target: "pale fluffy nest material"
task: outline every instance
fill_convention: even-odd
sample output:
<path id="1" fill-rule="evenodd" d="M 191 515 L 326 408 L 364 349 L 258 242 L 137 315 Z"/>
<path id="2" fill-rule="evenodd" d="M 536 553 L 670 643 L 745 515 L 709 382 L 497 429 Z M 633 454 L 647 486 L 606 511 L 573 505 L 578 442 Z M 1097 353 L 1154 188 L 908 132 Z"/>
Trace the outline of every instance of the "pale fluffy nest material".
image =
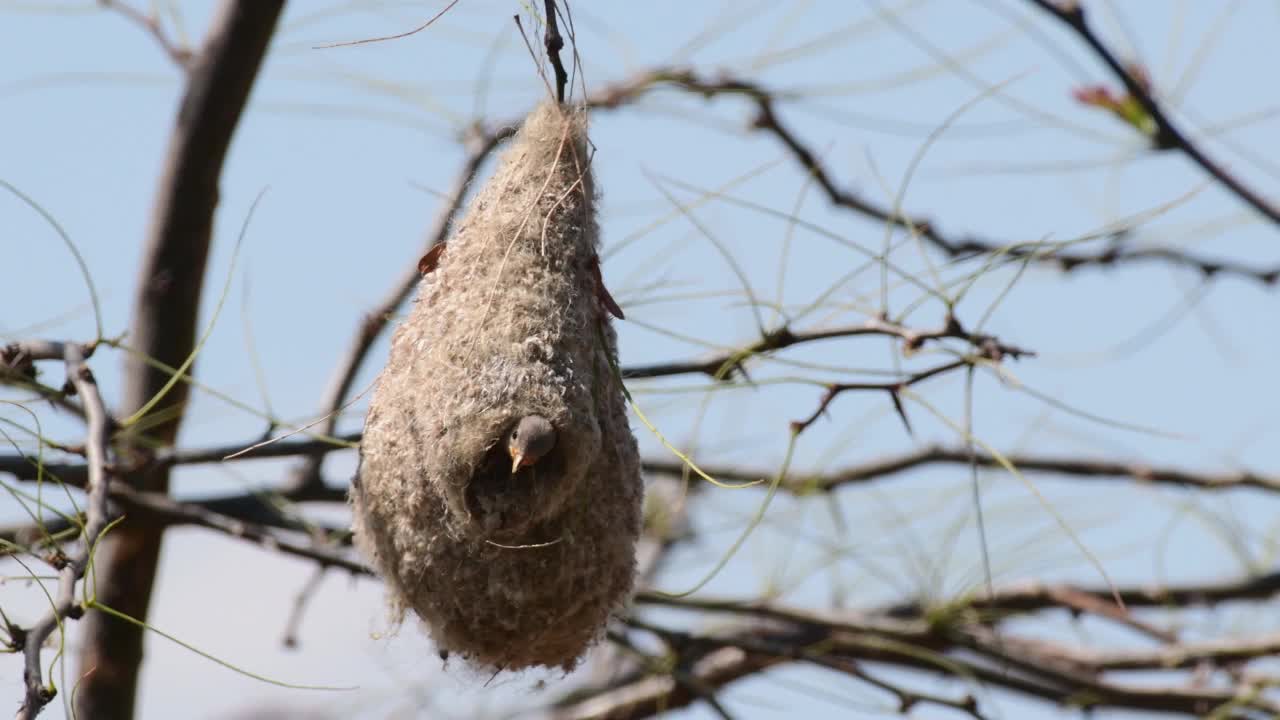
<path id="1" fill-rule="evenodd" d="M 410 609 L 420 617 L 440 649 L 461 655 L 477 666 L 513 670 L 536 666 L 572 668 L 632 591 L 643 494 L 636 443 L 628 424 L 623 391 L 616 370 L 616 338 L 596 295 L 598 231 L 585 113 L 548 102 L 535 110 L 506 149 L 492 178 L 480 189 L 450 239 L 438 267 L 422 280 L 415 305 L 395 333 L 388 363 L 377 380 L 361 444 L 361 467 L 352 489 L 355 541 L 386 582 L 389 601 L 400 618 Z M 517 476 L 487 472 L 486 464 L 509 426 L 530 413 L 550 418 L 559 437 L 553 452 Z"/>

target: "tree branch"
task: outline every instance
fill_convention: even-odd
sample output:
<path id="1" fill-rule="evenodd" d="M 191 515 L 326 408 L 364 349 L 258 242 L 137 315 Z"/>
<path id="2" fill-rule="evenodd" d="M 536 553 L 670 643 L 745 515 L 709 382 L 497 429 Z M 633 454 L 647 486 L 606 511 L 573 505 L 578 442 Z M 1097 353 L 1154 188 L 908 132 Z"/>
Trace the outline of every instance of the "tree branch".
<path id="1" fill-rule="evenodd" d="M 134 7 L 124 0 L 98 0 L 98 4 L 105 8 L 114 10 L 130 21 L 136 24 L 153 37 L 165 53 L 177 65 L 185 71 L 190 69 L 192 54 L 189 48 L 178 45 L 168 36 L 155 12 L 145 13 Z"/>
<path id="2" fill-rule="evenodd" d="M 899 380 L 877 383 L 860 382 L 856 383 L 830 383 L 814 411 L 806 418 L 791 423 L 792 432 L 798 434 L 803 432 L 821 417 L 837 397 L 845 392 L 856 391 L 869 391 L 886 392 L 889 396 L 909 433 L 911 428 L 900 401 L 900 393 L 907 388 L 926 380 L 970 365 L 973 361 L 967 357 L 910 374 Z"/>
<path id="3" fill-rule="evenodd" d="M 1151 93 L 1150 88 L 1121 63 L 1088 24 L 1084 7 L 1079 0 L 1029 0 L 1036 6 L 1072 29 L 1082 39 L 1125 86 L 1130 96 L 1138 102 L 1156 125 L 1157 130 L 1154 140 L 1157 147 L 1179 150 L 1232 193 L 1266 217 L 1274 224 L 1280 225 L 1280 209 L 1248 187 L 1207 156 L 1201 148 L 1179 129 Z"/>
<path id="4" fill-rule="evenodd" d="M 132 415 L 151 401 L 169 381 L 169 375 L 144 362 L 147 357 L 176 368 L 193 352 L 197 316 L 224 158 L 284 5 L 283 0 L 225 0 L 216 13 L 201 49 L 191 59 L 186 87 L 171 137 L 141 264 L 128 337 L 132 351 L 126 362 L 121 415 Z M 82 678 L 76 697 L 77 716 L 107 720 L 132 718 L 142 649 L 142 629 L 94 611 L 86 619 L 80 659 Z M 125 522 L 105 539 L 96 555 L 101 603 L 142 621 L 147 616 L 163 526 Z M 145 446 L 136 435 L 126 436 L 126 458 L 147 453 L 146 446 L 172 446 L 179 428 L 188 392 L 186 383 L 176 383 L 165 398 L 173 417 L 149 430 Z M 168 470 L 162 466 L 122 477 L 132 488 L 161 493 L 168 491 Z"/>
<path id="5" fill-rule="evenodd" d="M 1280 478 L 1245 471 L 1226 473 L 1200 472 L 1169 466 L 1154 466 L 1138 462 L 1020 453 L 1008 453 L 1002 458 L 1022 472 L 1034 472 L 1090 479 L 1129 478 L 1140 482 L 1215 491 L 1249 488 L 1280 492 Z M 830 473 L 815 475 L 792 472 L 779 489 L 797 494 L 836 490 L 842 486 L 880 480 L 893 475 L 927 465 L 967 465 L 970 461 L 969 449 L 929 446 L 907 453 L 877 459 Z M 729 481 L 751 481 L 775 475 L 776 469 L 705 465 L 704 471 L 716 478 Z M 644 462 L 645 472 L 679 476 L 687 470 L 682 462 L 650 459 Z M 978 452 L 975 461 L 982 468 L 1003 469 L 1005 465 L 990 453 Z"/>
<path id="6" fill-rule="evenodd" d="M 421 277 L 416 261 L 406 260 L 404 270 L 385 299 L 363 319 L 352 342 L 336 367 L 321 404 L 322 413 L 330 416 L 321 424 L 320 433 L 330 436 L 336 433 L 339 412 L 348 400 L 352 386 L 375 341 L 387 328 L 391 318 L 417 285 Z M 487 159 L 503 142 L 514 134 L 515 126 L 509 124 L 491 133 L 474 127 L 467 139 L 469 153 L 448 197 L 427 237 L 423 253 L 445 241 L 453 221 L 463 204 L 467 188 Z M 323 483 L 320 472 L 325 454 L 319 453 L 311 456 L 295 471 L 292 484 L 302 487 L 314 487 Z"/>
<path id="7" fill-rule="evenodd" d="M 701 373 L 716 379 L 728 378 L 734 370 L 741 371 L 744 362 L 751 357 L 798 345 L 826 340 L 864 336 L 894 337 L 902 341 L 904 354 L 920 350 L 928 342 L 949 339 L 963 340 L 975 348 L 993 357 L 1014 357 L 1032 356 L 1036 353 L 1003 342 L 992 335 L 968 332 L 953 316 L 948 318 L 941 327 L 931 330 L 915 330 L 881 317 L 871 319 L 862 324 L 821 330 L 794 332 L 784 326 L 768 333 L 758 341 L 738 350 L 724 353 L 705 360 L 668 362 L 622 368 L 624 379 L 644 379 L 682 374 Z"/>
<path id="8" fill-rule="evenodd" d="M 959 259 L 1001 253 L 1012 260 L 1052 266 L 1068 271 L 1083 267 L 1106 267 L 1157 262 L 1198 271 L 1205 276 L 1232 276 L 1254 281 L 1270 287 L 1280 281 L 1280 266 L 1256 267 L 1237 262 L 1204 258 L 1170 247 L 1127 248 L 1117 241 L 1097 252 L 1047 252 L 1035 244 L 1004 241 L 974 235 L 960 236 L 944 234 L 933 221 L 921 216 L 895 212 L 840 186 L 812 148 L 782 123 L 776 112 L 777 105 L 793 96 L 766 88 L 758 83 L 725 75 L 715 79 L 704 77 L 689 69 L 659 67 L 603 88 L 588 99 L 592 108 L 603 110 L 620 108 L 656 87 L 671 87 L 707 98 L 729 95 L 745 97 L 755 105 L 757 114 L 751 128 L 774 136 L 824 193 L 832 204 L 872 220 L 893 225 L 918 234 L 949 257 Z M 1118 230 L 1112 240 L 1122 240 L 1126 233 Z"/>
<path id="9" fill-rule="evenodd" d="M 1280 704 L 1258 692 L 1260 688 L 1245 679 L 1225 687 L 1189 681 L 1182 685 L 1129 684 L 1106 676 L 1112 670 L 1163 670 L 1166 662 L 1180 668 L 1196 662 L 1230 662 L 1262 656 L 1275 650 L 1273 639 L 1220 641 L 1186 646 L 1182 655 L 1176 646 L 1152 650 L 1083 652 L 1065 644 L 1011 637 L 975 623 L 952 623 L 921 617 L 898 621 L 872 614 L 853 612 L 813 612 L 763 604 L 714 606 L 704 601 L 660 597 L 659 604 L 701 612 L 721 612 L 742 617 L 744 621 L 721 631 L 693 634 L 631 619 L 627 623 L 653 632 L 666 640 L 682 661 L 677 667 L 694 667 L 695 677 L 711 691 L 783 662 L 803 661 L 852 674 L 860 659 L 970 681 L 1082 709 L 1120 708 L 1202 716 L 1216 709 L 1239 711 L 1222 717 L 1254 717 L 1249 711 L 1280 712 Z M 579 691 L 555 708 L 556 718 L 638 718 L 688 704 L 698 698 L 661 676 L 632 673 L 611 684 Z M 938 696 L 937 701 L 979 717 L 977 704 Z M 715 665 L 698 665 L 710 656 L 719 659 Z M 911 689 L 897 688 L 909 696 Z"/>
<path id="10" fill-rule="evenodd" d="M 38 373 L 35 361 L 64 358 L 65 343 L 58 341 L 30 340 L 10 343 L 0 348 L 0 383 L 34 391 L 42 398 L 82 419 L 85 417 L 84 409 L 69 399 L 67 389 L 56 389 L 43 384 L 36 379 Z M 92 349 L 85 349 L 88 354 L 92 354 Z"/>
<path id="11" fill-rule="evenodd" d="M 107 503 L 109 476 L 106 470 L 108 459 L 108 436 L 110 421 L 93 374 L 84 362 L 88 353 L 83 346 L 75 343 L 60 344 L 65 362 L 68 382 L 82 399 L 87 421 L 85 446 L 88 480 L 88 499 L 83 530 L 83 545 L 72 558 L 64 560 L 59 572 L 59 584 L 56 598 L 50 611 L 25 634 L 24 655 L 25 697 L 16 717 L 22 720 L 34 718 L 55 695 L 55 690 L 43 684 L 40 660 L 41 650 L 54 629 L 61 629 L 64 620 L 78 618 L 82 610 L 75 600 L 75 586 L 83 577 L 99 539 L 108 521 Z"/>
<path id="12" fill-rule="evenodd" d="M 1202 472 L 1171 466 L 1154 466 L 1138 462 L 1009 452 L 1003 458 L 1022 472 L 1101 480 L 1125 477 L 1139 482 L 1215 491 L 1249 488 L 1280 493 L 1280 478 L 1247 471 L 1224 473 Z M 907 471 L 931 465 L 969 465 L 970 451 L 961 447 L 930 446 L 894 456 L 886 456 L 824 474 L 791 473 L 778 489 L 798 495 L 835 491 L 850 485 L 883 480 Z M 193 501 L 203 507 L 234 518 L 290 530 L 301 529 L 263 499 L 261 491 Z M 348 449 L 324 440 L 284 440 L 235 458 L 232 462 L 329 453 Z M 221 462 L 222 458 L 246 446 L 242 443 L 191 450 L 164 450 L 157 452 L 152 462 L 164 467 Z M 322 485 L 301 487 L 287 486 L 274 493 L 287 502 L 345 502 L 345 488 Z M 775 475 L 775 468 L 703 465 L 704 472 L 723 481 L 748 482 Z M 40 474 L 35 456 L 0 455 L 0 471 L 23 481 L 35 481 Z M 87 465 L 75 463 L 44 463 L 43 475 L 77 488 L 86 486 Z M 641 462 L 645 474 L 682 478 L 688 469 L 682 461 L 650 458 Z M 1160 604 L 1187 601 L 1186 596 L 1172 597 L 1163 592 L 1142 591 L 1147 600 L 1125 597 L 1126 605 Z M 992 454 L 978 452 L 974 458 L 979 468 L 1004 469 L 1004 465 Z M 1255 587 L 1253 592 L 1262 595 L 1280 591 L 1280 574 Z M 1044 590 L 1023 586 L 1021 603 L 1035 603 Z M 1192 591 L 1196 595 L 1214 595 L 1217 591 L 1207 587 Z M 358 443 L 360 433 L 348 433 L 340 439 Z M 130 472 L 155 471 L 149 467 L 129 468 Z M 67 528 L 49 521 L 51 532 Z M 14 540 L 20 531 L 12 529 L 5 538 Z"/>
<path id="13" fill-rule="evenodd" d="M 1157 586 L 1123 587 L 1112 590 L 1104 588 L 1085 588 L 1064 584 L 1048 584 L 1035 581 L 1011 584 L 997 589 L 989 596 L 984 594 L 958 602 L 969 608 L 990 613 L 994 616 L 1007 616 L 1065 607 L 1082 608 L 1086 603 L 1080 599 L 1086 597 L 1115 608 L 1114 597 L 1118 596 L 1127 608 L 1186 608 L 1252 600 L 1268 600 L 1280 592 L 1280 571 L 1236 579 L 1165 587 Z M 887 616 L 902 618 L 919 616 L 933 608 L 914 602 L 893 605 L 881 611 Z M 1077 598 L 1071 602 L 1068 597 Z"/>
<path id="14" fill-rule="evenodd" d="M 568 79 L 567 73 L 559 53 L 564 48 L 564 41 L 558 29 L 557 9 L 555 0 L 545 0 L 544 7 L 546 16 L 545 27 L 544 45 L 548 59 L 553 67 L 556 86 L 556 93 L 557 101 L 563 103 L 565 99 L 565 89 Z"/>

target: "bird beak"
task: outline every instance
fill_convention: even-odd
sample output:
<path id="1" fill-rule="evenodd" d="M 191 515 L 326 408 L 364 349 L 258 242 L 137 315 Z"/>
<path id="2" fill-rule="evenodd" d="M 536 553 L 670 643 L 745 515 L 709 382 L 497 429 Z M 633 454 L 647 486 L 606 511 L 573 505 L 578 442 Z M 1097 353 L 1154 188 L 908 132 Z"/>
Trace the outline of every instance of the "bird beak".
<path id="1" fill-rule="evenodd" d="M 513 462 L 511 471 L 511 475 L 515 475 L 523 464 L 526 457 L 521 452 L 513 450 L 511 453 L 512 454 Z"/>

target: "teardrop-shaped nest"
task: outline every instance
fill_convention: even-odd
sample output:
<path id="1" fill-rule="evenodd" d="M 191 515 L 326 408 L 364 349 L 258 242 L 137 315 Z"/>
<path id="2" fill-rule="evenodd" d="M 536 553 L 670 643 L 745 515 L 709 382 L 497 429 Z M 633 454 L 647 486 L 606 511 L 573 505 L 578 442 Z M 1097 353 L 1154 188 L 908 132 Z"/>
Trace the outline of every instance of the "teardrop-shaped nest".
<path id="1" fill-rule="evenodd" d="M 361 466 L 351 492 L 356 545 L 369 557 L 386 583 L 390 603 L 401 618 L 410 609 L 424 621 L 437 645 L 482 666 L 516 670 L 533 666 L 572 668 L 627 600 L 633 584 L 643 493 L 636 443 L 628 424 L 616 357 L 616 338 L 600 298 L 595 187 L 590 170 L 585 113 L 548 102 L 534 111 L 506 149 L 492 178 L 476 194 L 435 269 L 422 280 L 415 305 L 394 335 L 389 361 L 377 380 L 361 444 Z M 513 473 L 502 440 L 520 418 L 531 415 L 546 417 L 556 429 L 555 447 L 535 464 Z"/>

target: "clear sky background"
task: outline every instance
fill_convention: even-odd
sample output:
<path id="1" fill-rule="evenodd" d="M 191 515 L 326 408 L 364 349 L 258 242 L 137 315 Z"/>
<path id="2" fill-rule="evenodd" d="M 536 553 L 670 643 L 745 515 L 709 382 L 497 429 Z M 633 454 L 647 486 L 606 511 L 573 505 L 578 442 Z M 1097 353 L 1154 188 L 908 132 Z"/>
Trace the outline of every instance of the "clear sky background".
<path id="1" fill-rule="evenodd" d="M 923 155 L 902 204 L 956 237 L 972 232 L 1005 243 L 1069 239 L 1142 221 L 1128 240 L 1269 266 L 1280 261 L 1277 232 L 1178 155 L 1146 153 L 1141 139 L 1114 119 L 1073 101 L 1073 88 L 1112 80 L 1076 39 L 1020 1 L 576 2 L 573 6 L 588 92 L 658 65 L 730 73 L 794 95 L 778 111 L 844 185 L 890 205 L 916 155 L 952 111 L 974 103 Z M 360 319 L 416 255 L 463 158 L 456 136 L 470 121 L 514 122 L 545 93 L 510 15 L 530 16 L 522 2 L 463 0 L 431 29 L 398 41 L 322 50 L 315 45 L 401 32 L 430 18 L 443 3 L 296 0 L 290 4 L 226 163 L 201 323 L 208 323 L 225 284 L 228 301 L 195 368 L 202 384 L 297 424 L 315 418 L 322 388 Z M 741 344 L 822 297 L 822 305 L 794 322 L 797 330 L 858 322 L 880 308 L 881 274 L 855 250 L 753 208 L 703 196 L 714 188 L 806 221 L 875 253 L 886 239 L 884 228 L 832 208 L 771 137 L 750 131 L 751 104 L 731 97 L 708 101 L 666 89 L 592 120 L 605 242 L 604 278 L 629 315 L 619 328 L 624 365 L 692 357 Z M 979 373 L 974 411 L 976 433 L 994 448 L 1122 458 L 1201 469 L 1279 471 L 1276 290 L 1231 277 L 1203 285 L 1195 273 L 1156 265 L 1073 272 L 1031 267 L 993 313 L 985 329 L 1040 355 L 1011 365 L 1008 384 Z M 534 706 L 561 686 L 518 677 L 484 690 L 467 672 L 442 673 L 429 643 L 413 626 L 388 639 L 379 586 L 330 573 L 312 597 L 295 651 L 281 647 L 286 618 L 312 567 L 206 531 L 179 528 L 166 535 L 151 623 L 212 655 L 281 681 L 359 687 L 334 693 L 279 689 L 233 673 L 156 636 L 149 637 L 140 701 L 141 718 L 228 718 L 253 707 L 289 707 L 324 717 L 460 717 Z M 143 30 L 92 2 L 0 1 L 0 177 L 38 201 L 63 224 L 83 253 L 100 292 L 107 335 L 125 330 L 139 255 L 182 76 Z M 1207 495 L 1111 482 L 1035 478 L 1044 503 L 1013 477 L 995 472 L 983 477 L 991 566 L 997 583 L 1033 578 L 1103 582 L 1055 513 L 1119 584 L 1220 579 L 1275 566 L 1277 499 L 1249 491 Z M 704 592 L 748 596 L 770 589 L 797 606 L 870 605 L 911 596 L 952 597 L 983 582 L 969 479 L 963 468 L 937 468 L 839 492 L 833 501 L 777 499 L 760 530 Z M 1280 185 L 1275 2 L 1087 2 L 1109 44 L 1146 65 L 1164 97 L 1216 158 L 1274 198 Z M 880 338 L 817 344 L 751 367 L 760 387 L 706 393 L 703 377 L 632 384 L 638 403 L 668 437 L 704 461 L 777 469 L 786 448 L 788 422 L 812 413 L 821 388 L 784 379 L 874 379 L 895 368 L 893 349 Z M 84 284 L 57 234 L 16 198 L 0 192 L 0 335 L 90 340 L 94 325 Z M 955 431 L 920 404 L 907 405 L 917 434 L 908 438 L 883 396 L 846 394 L 799 441 L 796 468 L 835 469 L 929 442 L 956 443 Z M 796 667 L 732 687 L 725 702 L 743 717 L 884 717 L 893 703 L 846 678 Z M 716 562 L 760 505 L 761 492 L 714 490 L 697 508 L 698 537 L 658 586 L 685 590 Z M 206 392 L 197 392 L 180 440 L 186 446 L 253 440 L 266 422 Z M 179 471 L 174 492 L 191 497 L 277 483 L 288 463 L 260 462 Z M 1276 628 L 1275 615 L 1228 610 L 1179 618 L 1203 636 Z M 958 310 L 973 325 L 1015 277 L 1010 266 L 984 275 Z M 1030 631 L 1092 643 L 1135 642 L 1102 626 L 1051 617 Z M 42 610 L 39 590 L 11 578 L 0 584 L 3 609 L 25 625 Z M 964 418 L 961 374 L 919 388 L 947 419 Z M 91 361 L 110 403 L 119 395 L 120 356 L 103 350 Z M 186 37 L 199 39 L 214 2 L 176 2 Z M 912 240 L 894 251 L 894 264 L 929 285 L 934 280 Z M 19 701 L 21 659 L 0 656 L 0 696 Z M 1063 716 L 1017 699 L 995 698 L 1004 718 Z M 231 249 L 250 204 L 268 187 L 234 269 Z M 922 291 L 890 276 L 890 310 L 901 313 Z M 355 464 L 351 453 L 338 453 L 324 466 L 329 483 L 345 484 Z M 942 307 L 927 300 L 907 320 L 915 328 L 937 324 Z M 45 412 L 47 435 L 74 442 L 78 428 Z M 385 337 L 355 386 L 367 387 L 386 357 Z M 687 204 L 714 242 L 671 205 L 663 190 Z M 633 422 L 648 457 L 664 454 L 652 435 Z M 944 278 L 974 272 L 930 254 Z M 0 523 L 20 520 L 20 509 L 0 498 Z M 1176 438 L 1122 429 L 1117 422 L 1177 433 Z M 365 405 L 350 410 L 344 427 L 358 428 Z M 23 412 L 0 408 L 0 416 L 29 425 Z M 724 255 L 739 264 L 754 304 Z M 44 716 L 64 717 L 59 701 Z"/>

